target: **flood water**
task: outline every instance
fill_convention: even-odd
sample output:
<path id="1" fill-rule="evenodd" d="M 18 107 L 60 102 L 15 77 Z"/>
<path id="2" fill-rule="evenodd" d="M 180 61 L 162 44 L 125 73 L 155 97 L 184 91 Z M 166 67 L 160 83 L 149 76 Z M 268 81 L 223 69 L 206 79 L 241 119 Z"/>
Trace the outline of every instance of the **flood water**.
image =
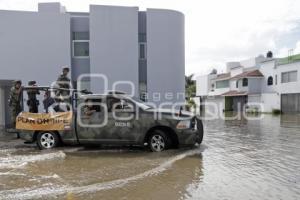
<path id="1" fill-rule="evenodd" d="M 0 137 L 0 199 L 65 199 L 69 200 L 98 199 L 203 199 L 234 199 L 238 200 L 249 199 L 300 199 L 300 116 L 277 116 L 265 115 L 262 120 L 220 120 L 204 121 L 205 127 L 205 135 L 203 143 L 199 147 L 188 149 L 169 150 L 161 153 L 153 153 L 139 149 L 108 149 L 73 147 L 62 147 L 58 149 L 49 151 L 38 151 L 34 145 L 25 145 L 19 140 L 14 140 L 4 137 Z"/>

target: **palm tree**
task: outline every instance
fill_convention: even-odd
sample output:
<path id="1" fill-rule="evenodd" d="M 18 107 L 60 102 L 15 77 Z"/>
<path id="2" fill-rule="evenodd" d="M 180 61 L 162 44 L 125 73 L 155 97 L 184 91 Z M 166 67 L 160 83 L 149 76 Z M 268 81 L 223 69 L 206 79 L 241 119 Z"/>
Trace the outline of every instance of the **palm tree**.
<path id="1" fill-rule="evenodd" d="M 192 74 L 188 76 L 185 76 L 185 88 L 186 92 L 187 110 L 190 110 L 191 108 L 195 108 L 196 105 L 193 99 L 191 98 L 194 97 L 195 97 L 196 91 L 196 82 L 197 81 L 193 80 L 194 74 Z"/>

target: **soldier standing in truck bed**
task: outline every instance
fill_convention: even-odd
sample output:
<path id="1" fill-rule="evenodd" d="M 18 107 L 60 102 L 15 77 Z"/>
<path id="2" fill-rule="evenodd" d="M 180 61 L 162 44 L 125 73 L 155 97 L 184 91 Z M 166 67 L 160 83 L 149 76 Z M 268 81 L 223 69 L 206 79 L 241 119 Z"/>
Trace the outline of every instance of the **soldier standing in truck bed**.
<path id="1" fill-rule="evenodd" d="M 16 118 L 18 114 L 22 111 L 21 104 L 21 96 L 22 84 L 21 80 L 18 80 L 14 81 L 14 84 L 10 91 L 9 101 L 9 105 L 11 112 L 11 116 L 12 128 L 15 129 L 16 123 Z"/>
<path id="2" fill-rule="evenodd" d="M 58 98 L 61 97 L 63 101 L 70 98 L 69 97 L 70 91 L 68 89 L 70 89 L 70 78 L 68 76 L 70 68 L 66 66 L 62 68 L 62 74 L 58 76 L 57 82 L 56 82 L 60 89 L 65 89 L 67 90 L 58 90 L 56 91 L 56 95 Z"/>
<path id="3" fill-rule="evenodd" d="M 55 93 L 55 98 L 57 103 L 58 102 L 71 103 L 70 100 L 70 91 L 69 91 L 71 84 L 70 79 L 68 76 L 70 70 L 69 67 L 66 66 L 62 68 L 62 73 L 58 78 L 56 82 L 59 88 Z M 68 111 L 70 109 L 68 105 Z M 58 90 L 61 89 L 63 90 Z"/>
<path id="4" fill-rule="evenodd" d="M 34 113 L 38 113 L 39 100 L 38 102 L 36 95 L 38 95 L 41 93 L 38 90 L 33 88 L 34 89 L 30 89 L 27 91 L 28 97 L 27 104 L 29 108 L 29 112 Z M 28 84 L 30 87 L 36 87 L 37 85 L 36 86 L 36 81 L 29 81 Z"/>

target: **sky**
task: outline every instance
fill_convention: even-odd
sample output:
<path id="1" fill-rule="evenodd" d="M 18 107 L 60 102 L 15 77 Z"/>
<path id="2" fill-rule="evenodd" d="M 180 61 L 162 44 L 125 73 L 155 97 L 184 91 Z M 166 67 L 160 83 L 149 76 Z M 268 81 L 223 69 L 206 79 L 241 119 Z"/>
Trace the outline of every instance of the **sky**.
<path id="1" fill-rule="evenodd" d="M 141 11 L 150 8 L 159 8 L 174 9 L 183 12 L 185 16 L 185 30 L 186 74 L 191 74 L 200 75 L 209 73 L 214 67 L 220 73 L 225 71 L 226 62 L 233 61 L 237 61 L 257 56 L 261 54 L 265 55 L 267 51 L 271 50 L 276 57 L 284 57 L 288 55 L 288 50 L 293 49 L 294 54 L 300 53 L 300 0 L 294 0 L 210 0 L 60 0 L 61 4 L 66 6 L 67 11 L 88 11 L 90 4 L 108 5 L 139 6 Z M 52 2 L 52 0 L 0 0 L 0 10 L 16 10 L 37 11 L 37 6 L 38 2 Z"/>

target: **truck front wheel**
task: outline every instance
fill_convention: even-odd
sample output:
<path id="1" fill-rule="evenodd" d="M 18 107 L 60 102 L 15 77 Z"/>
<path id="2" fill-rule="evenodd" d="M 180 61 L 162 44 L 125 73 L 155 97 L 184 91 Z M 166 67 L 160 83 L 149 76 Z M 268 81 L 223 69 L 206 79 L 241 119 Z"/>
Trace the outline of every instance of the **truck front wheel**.
<path id="1" fill-rule="evenodd" d="M 37 136 L 37 145 L 41 150 L 46 149 L 50 149 L 54 148 L 58 145 L 60 141 L 59 138 L 56 133 L 52 132 L 39 132 Z"/>

